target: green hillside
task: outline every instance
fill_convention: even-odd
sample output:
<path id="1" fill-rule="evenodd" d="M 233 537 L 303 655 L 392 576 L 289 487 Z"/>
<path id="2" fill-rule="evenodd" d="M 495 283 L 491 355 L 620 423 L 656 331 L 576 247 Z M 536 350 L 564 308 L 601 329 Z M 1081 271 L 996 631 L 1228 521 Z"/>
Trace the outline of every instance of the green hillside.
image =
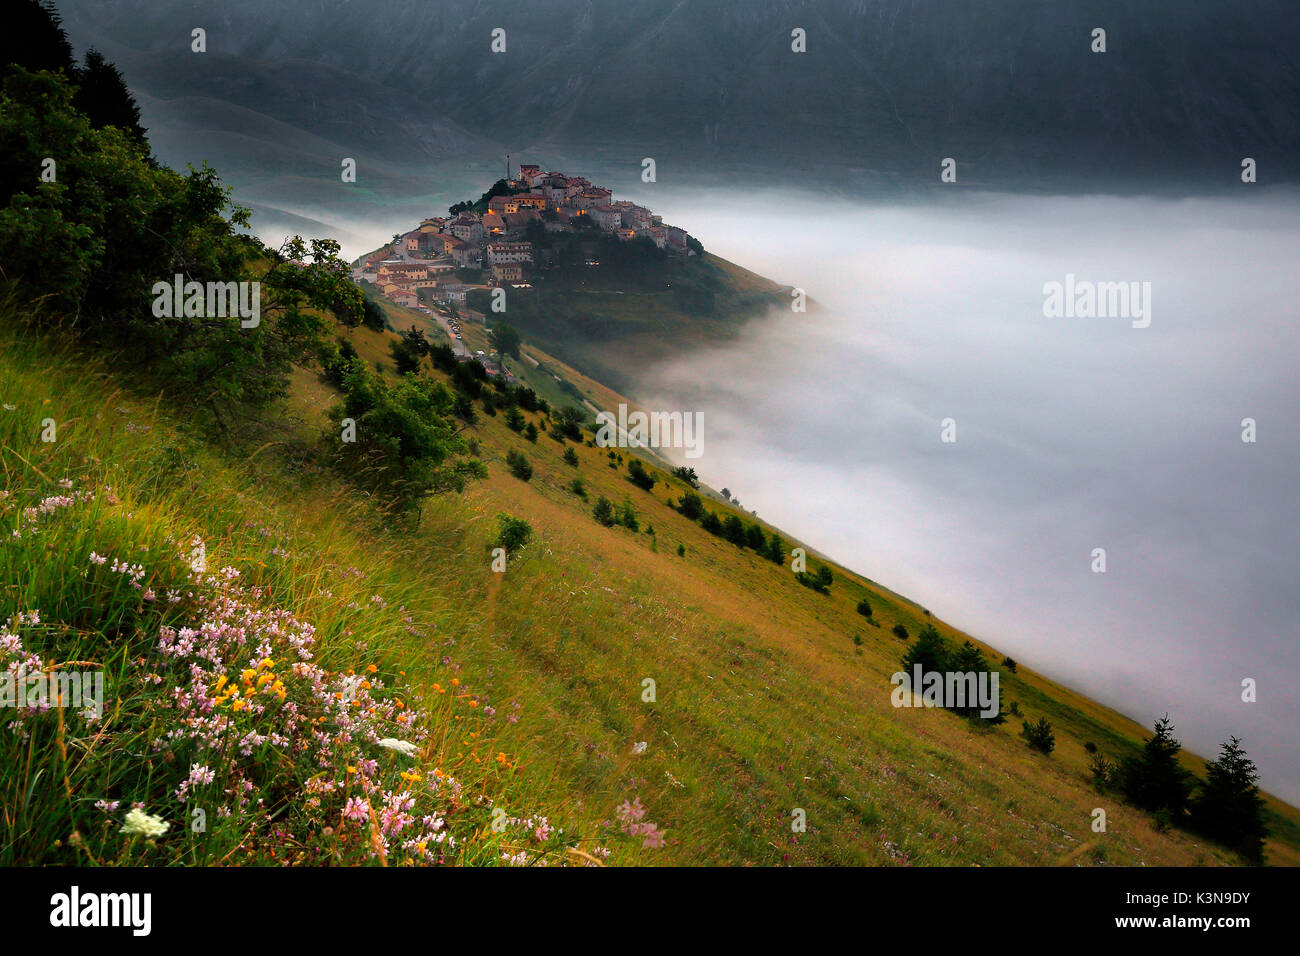
<path id="1" fill-rule="evenodd" d="M 1148 812 L 1139 800 L 1185 770 L 1207 779 L 1204 759 L 1170 750 L 1166 764 L 1134 763 L 1151 731 L 967 637 L 957 628 L 626 448 L 600 447 L 576 401 L 607 408 L 625 400 L 611 374 L 642 347 L 688 348 L 777 290 L 710 257 L 665 264 L 688 289 L 662 295 L 625 270 L 616 289 L 562 275 L 524 330 L 516 387 L 495 381 L 478 362 L 460 362 L 419 313 L 369 304 L 331 240 L 289 239 L 275 249 L 247 234 L 248 218 L 210 168 L 177 172 L 153 161 L 132 98 L 109 63 L 79 65 L 50 29 L 5 77 L 0 103 L 0 719 L 0 865 L 1166 865 L 1225 865 L 1300 862 L 1300 811 L 1265 795 L 1266 844 L 1195 831 L 1178 794 Z M 1002 722 L 900 702 L 890 679 L 908 655 L 1000 677 Z M 554 316 L 606 291 L 632 300 L 639 280 L 646 302 L 604 313 L 618 328 L 603 340 Z M 487 330 L 466 323 L 469 347 L 485 347 Z"/>
<path id="2" fill-rule="evenodd" d="M 150 753 L 176 720 L 147 678 L 161 672 L 164 689 L 186 681 L 158 660 L 158 630 L 204 613 L 187 598 L 172 610 L 149 606 L 123 577 L 90 564 L 90 552 L 143 565 L 150 589 L 192 587 L 176 556 L 196 534 L 205 542 L 210 568 L 233 566 L 249 607 L 263 614 L 278 608 L 315 627 L 321 665 L 343 675 L 376 665 L 387 695 L 424 705 L 415 760 L 371 748 L 386 773 L 454 776 L 466 789 L 443 811 L 461 841 L 452 861 L 473 863 L 544 850 L 564 860 L 566 843 L 600 858 L 682 863 L 1005 864 L 1205 864 L 1233 862 L 1233 855 L 1178 831 L 1159 832 L 1151 818 L 1090 787 L 1085 741 L 1116 757 L 1137 747 L 1143 729 L 1023 667 L 1003 675 L 1005 697 L 1029 717 L 1048 716 L 1057 731 L 1053 756 L 1034 754 L 1009 726 L 989 730 L 942 711 L 893 708 L 888 681 L 904 644 L 890 632 L 899 623 L 914 634 L 930 619 L 918 608 L 836 566 L 829 596 L 797 585 L 790 570 L 710 534 L 667 505 L 686 488 L 664 474 L 648 493 L 633 486 L 600 448 L 547 436 L 547 415 L 524 413 L 543 432 L 535 443 L 509 429 L 504 414 L 480 414 L 470 432 L 489 475 L 462 493 L 429 499 L 418 529 L 395 528 L 342 480 L 303 457 L 332 391 L 314 372 L 299 375 L 283 414 L 298 427 L 279 444 L 229 455 L 210 446 L 150 397 L 124 389 L 108 368 L 15 332 L 12 307 L 6 310 L 2 381 L 4 618 L 39 610 L 41 623 L 15 632 L 45 659 L 96 661 L 110 670 L 110 722 L 103 728 L 47 722 L 28 741 L 7 738 L 2 783 L 5 862 L 75 859 L 249 861 L 275 852 L 299 862 L 342 861 L 368 850 L 360 836 L 323 838 L 331 803 L 293 822 L 286 846 L 264 832 L 250 845 L 240 827 L 199 839 L 186 831 L 184 809 L 166 798 L 191 769 L 183 747 Z M 96 800 L 141 801 L 171 820 L 177 835 L 146 848 L 125 846 Z M 298 807 L 319 774 L 273 761 L 257 780 L 277 806 Z M 490 559 L 502 512 L 525 519 L 535 535 L 496 573 Z M 546 845 L 520 824 L 494 835 L 482 794 L 522 821 L 542 815 L 566 831 Z M 618 807 L 636 800 L 667 838 L 660 848 L 619 832 Z M 1268 847 L 1273 862 L 1296 861 L 1296 811 L 1271 800 L 1277 834 Z M 603 526 L 591 517 L 591 504 L 601 495 L 632 504 L 641 530 Z M 364 359 L 383 361 L 391 333 L 347 332 Z M 529 482 L 511 476 L 503 459 L 520 451 L 534 467 Z M 43 513 L 40 501 L 84 492 L 94 497 Z M 1108 810 L 1108 832 L 1090 832 L 1090 813 Z M 39 440 L 46 417 L 60 423 L 57 442 Z M 806 811 L 807 833 L 791 832 L 793 810 Z M 378 734 L 400 736 L 391 710 Z M 869 621 L 854 610 L 864 596 L 874 611 Z M 586 500 L 569 490 L 575 476 L 586 484 Z M 654 702 L 644 700 L 646 678 L 655 681 Z"/>

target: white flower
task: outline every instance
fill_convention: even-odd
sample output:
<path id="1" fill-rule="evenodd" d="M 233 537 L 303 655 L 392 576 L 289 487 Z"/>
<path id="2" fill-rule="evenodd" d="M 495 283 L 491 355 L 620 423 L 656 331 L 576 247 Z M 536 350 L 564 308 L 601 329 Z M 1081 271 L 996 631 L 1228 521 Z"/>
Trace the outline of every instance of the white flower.
<path id="1" fill-rule="evenodd" d="M 632 750 L 633 754 L 643 754 L 647 749 L 648 745 L 646 741 L 642 741 L 634 744 Z"/>
<path id="2" fill-rule="evenodd" d="M 419 749 L 415 744 L 405 741 L 393 738 L 384 738 L 377 741 L 378 745 L 387 749 L 393 750 L 409 756 L 416 754 Z"/>
<path id="3" fill-rule="evenodd" d="M 128 812 L 124 825 L 119 832 L 128 835 L 142 835 L 149 838 L 155 838 L 166 832 L 170 825 L 159 817 L 150 814 L 141 809 L 136 808 Z"/>

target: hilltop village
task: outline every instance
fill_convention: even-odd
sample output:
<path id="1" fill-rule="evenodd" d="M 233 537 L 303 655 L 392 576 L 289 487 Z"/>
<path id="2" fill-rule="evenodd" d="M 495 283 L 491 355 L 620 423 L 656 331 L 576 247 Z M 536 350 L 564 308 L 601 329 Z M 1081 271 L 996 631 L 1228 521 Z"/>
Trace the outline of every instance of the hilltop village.
<path id="1" fill-rule="evenodd" d="M 659 215 L 628 200 L 614 201 L 611 190 L 591 183 L 587 178 L 543 171 L 538 165 L 522 164 L 513 176 L 507 160 L 507 175 L 477 201 L 453 204 L 446 217 L 436 216 L 423 220 L 415 230 L 395 236 L 392 243 L 369 258 L 354 275 L 360 281 L 371 282 L 384 297 L 400 305 L 417 309 L 422 299 L 445 304 L 463 305 L 470 290 L 502 286 L 527 286 L 530 275 L 546 266 L 543 238 L 555 233 L 571 233 L 591 239 L 582 243 L 587 254 L 586 265 L 596 267 L 599 240 L 615 238 L 625 242 L 647 240 L 668 254 L 690 256 L 702 251 L 700 245 L 681 228 L 664 223 Z"/>

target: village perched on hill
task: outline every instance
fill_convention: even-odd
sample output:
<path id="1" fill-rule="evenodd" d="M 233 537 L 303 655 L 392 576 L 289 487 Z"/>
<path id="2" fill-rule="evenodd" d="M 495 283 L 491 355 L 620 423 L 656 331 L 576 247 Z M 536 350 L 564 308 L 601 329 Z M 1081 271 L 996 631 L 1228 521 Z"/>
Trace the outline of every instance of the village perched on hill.
<path id="1" fill-rule="evenodd" d="M 571 234 L 587 266 L 598 267 L 600 242 L 612 239 L 630 243 L 649 243 L 667 255 L 690 256 L 702 253 L 702 246 L 682 228 L 668 224 L 647 208 L 627 200 L 614 200 L 612 192 L 581 177 L 546 171 L 534 164 L 521 164 L 515 174 L 507 157 L 507 174 L 477 201 L 456 203 L 445 216 L 431 216 L 365 260 L 353 277 L 373 284 L 384 297 L 400 305 L 417 309 L 422 300 L 462 306 L 470 290 L 502 286 L 527 286 L 534 270 L 544 268 L 555 253 L 555 234 Z"/>

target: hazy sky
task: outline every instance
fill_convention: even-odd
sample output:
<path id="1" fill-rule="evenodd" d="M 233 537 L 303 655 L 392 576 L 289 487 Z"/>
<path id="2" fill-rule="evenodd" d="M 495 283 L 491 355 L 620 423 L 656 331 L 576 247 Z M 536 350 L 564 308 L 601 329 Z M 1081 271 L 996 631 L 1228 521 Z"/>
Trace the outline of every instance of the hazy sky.
<path id="1" fill-rule="evenodd" d="M 1240 200 L 1032 198 L 966 193 L 908 206 L 829 203 L 822 197 L 747 191 L 741 202 L 653 186 L 639 197 L 723 256 L 779 281 L 803 287 L 825 310 L 801 315 L 785 312 L 751 324 L 740 343 L 651 371 L 641 392 L 659 407 L 704 411 L 704 456 L 693 464 L 710 484 L 730 487 L 747 508 L 1030 665 L 1148 724 L 1168 710 L 1186 747 L 1213 757 L 1225 736 L 1237 733 L 1260 766 L 1266 788 L 1300 803 L 1300 745 L 1296 742 L 1300 552 L 1296 499 L 1300 483 L 1297 303 L 1300 299 L 1300 198 L 1254 193 Z M 1075 280 L 1151 282 L 1150 327 L 1137 329 L 1127 318 L 1046 318 L 1043 286 Z M 1241 680 L 1258 680 L 1258 703 L 1241 702 Z M 1241 420 L 1257 420 L 1258 442 L 1243 444 Z M 944 418 L 956 420 L 956 442 L 940 442 Z M 1106 549 L 1107 572 L 1093 573 L 1093 548 Z"/>

